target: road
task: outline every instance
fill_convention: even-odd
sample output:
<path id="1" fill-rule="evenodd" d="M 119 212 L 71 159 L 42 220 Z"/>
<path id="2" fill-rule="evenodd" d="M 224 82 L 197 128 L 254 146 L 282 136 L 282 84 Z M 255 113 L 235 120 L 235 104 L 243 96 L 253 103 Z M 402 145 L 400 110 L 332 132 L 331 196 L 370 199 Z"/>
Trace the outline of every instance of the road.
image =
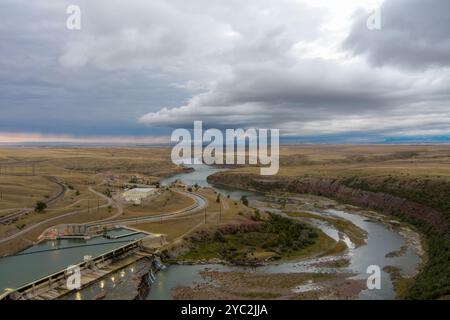
<path id="1" fill-rule="evenodd" d="M 46 176 L 45 178 L 54 183 L 58 185 L 60 189 L 59 190 L 57 193 L 53 195 L 48 199 L 45 202 L 47 205 L 48 206 L 54 203 L 64 196 L 64 195 L 67 190 L 67 186 L 63 183 L 59 181 L 56 177 L 52 176 Z"/>
<path id="2" fill-rule="evenodd" d="M 48 206 L 54 203 L 64 196 L 64 195 L 67 190 L 67 186 L 59 181 L 56 177 L 52 176 L 46 176 L 45 178 L 59 186 L 59 190 L 53 195 L 49 198 L 44 201 L 46 204 Z M 3 224 L 7 223 L 11 221 L 29 213 L 33 211 L 33 209 L 31 208 L 20 208 L 19 210 L 13 213 L 4 216 L 0 218 L 0 223 Z"/>
<path id="3" fill-rule="evenodd" d="M 78 210 L 57 216 L 41 221 L 12 235 L 2 239 L 0 239 L 0 244 L 12 240 L 33 230 L 37 228 L 50 222 L 54 221 L 87 211 L 87 209 L 81 209 L 83 210 Z M 122 207 L 118 205 L 111 199 L 107 197 L 101 193 L 95 190 L 91 187 L 88 187 L 89 191 L 105 199 L 107 199 L 107 203 L 98 208 L 102 208 L 110 206 L 115 207 L 117 211 L 115 215 L 111 217 L 111 219 L 117 217 L 121 215 L 123 211 Z"/>
<path id="4" fill-rule="evenodd" d="M 192 198 L 195 202 L 195 204 L 183 209 L 172 212 L 156 215 L 152 214 L 152 215 L 130 218 L 114 220 L 116 215 L 107 219 L 86 224 L 87 227 L 95 227 L 105 225 L 111 225 L 113 224 L 118 225 L 133 224 L 149 222 L 161 221 L 161 219 L 165 219 L 169 218 L 186 216 L 197 212 L 206 208 L 208 201 L 202 196 L 197 194 L 176 190 L 172 190 L 174 191 L 188 197 Z"/>
<path id="5" fill-rule="evenodd" d="M 133 224 L 138 223 L 160 221 L 163 219 L 186 216 L 197 212 L 206 208 L 208 202 L 203 196 L 182 191 L 175 191 L 181 194 L 188 196 L 195 200 L 195 204 L 181 210 L 163 214 L 115 220 L 123 214 L 123 208 L 115 201 L 90 187 L 89 186 L 89 191 L 106 200 L 108 202 L 99 208 L 109 207 L 110 206 L 116 208 L 116 213 L 112 216 L 106 219 L 91 222 L 86 224 L 87 227 L 101 226 L 115 224 Z M 0 244 L 10 241 L 33 230 L 50 222 L 54 221 L 87 211 L 86 209 L 71 212 L 44 220 L 35 224 L 16 233 L 0 240 Z"/>

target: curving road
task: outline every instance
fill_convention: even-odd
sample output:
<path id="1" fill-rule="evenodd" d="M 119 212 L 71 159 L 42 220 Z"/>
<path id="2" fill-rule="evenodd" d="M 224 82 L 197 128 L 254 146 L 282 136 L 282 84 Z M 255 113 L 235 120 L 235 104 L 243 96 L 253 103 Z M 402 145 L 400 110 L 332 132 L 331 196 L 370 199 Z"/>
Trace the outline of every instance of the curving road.
<path id="1" fill-rule="evenodd" d="M 87 211 L 87 209 L 78 210 L 57 216 L 41 221 L 12 235 L 4 238 L 0 239 L 0 244 L 12 240 L 33 230 L 47 223 L 54 221 Z M 122 207 L 115 204 L 113 200 L 107 197 L 101 193 L 95 190 L 91 187 L 88 187 L 89 191 L 103 198 L 108 200 L 108 202 L 100 207 L 101 208 L 112 206 L 116 207 L 117 212 L 112 218 L 117 217 L 121 215 L 123 211 Z"/>
<path id="2" fill-rule="evenodd" d="M 89 191 L 102 198 L 108 201 L 105 204 L 99 207 L 102 208 L 111 206 L 115 208 L 117 212 L 112 216 L 108 218 L 84 224 L 88 227 L 92 227 L 115 224 L 132 224 L 146 222 L 152 222 L 174 217 L 180 217 L 192 214 L 204 209 L 208 203 L 206 199 L 202 196 L 197 194 L 174 190 L 174 191 L 194 199 L 195 204 L 181 210 L 168 213 L 131 218 L 114 220 L 123 214 L 123 208 L 115 201 L 90 187 L 89 186 Z M 10 236 L 0 239 L 0 244 L 12 240 L 33 230 L 50 222 L 54 221 L 87 211 L 87 209 L 82 209 L 44 220 L 18 232 Z"/>
<path id="3" fill-rule="evenodd" d="M 64 195 L 67 190 L 67 185 L 59 181 L 56 177 L 52 176 L 45 176 L 45 178 L 54 183 L 58 185 L 59 187 L 60 188 L 58 192 L 53 195 L 48 199 L 44 202 L 48 205 L 50 205 L 54 203 L 64 196 Z"/>
<path id="4" fill-rule="evenodd" d="M 160 221 L 161 219 L 165 219 L 175 217 L 180 217 L 189 215 L 197 212 L 207 207 L 208 201 L 202 196 L 198 194 L 191 193 L 177 190 L 172 190 L 174 191 L 188 197 L 192 198 L 195 202 L 195 204 L 183 209 L 172 212 L 155 215 L 154 214 L 146 216 L 136 217 L 123 219 L 113 220 L 117 215 L 103 220 L 85 224 L 88 227 L 95 227 L 104 225 L 119 224 L 135 224 L 139 223 Z"/>
<path id="5" fill-rule="evenodd" d="M 64 195 L 67 190 L 67 186 L 58 180 L 56 177 L 52 176 L 46 176 L 45 178 L 59 186 L 59 188 L 58 192 L 51 196 L 51 197 L 44 201 L 46 204 L 48 206 L 54 203 L 64 196 Z M 34 210 L 31 208 L 20 208 L 19 210 L 13 213 L 4 216 L 0 218 L 0 223 L 4 224 L 10 222 L 10 221 L 18 218 L 29 213 Z"/>

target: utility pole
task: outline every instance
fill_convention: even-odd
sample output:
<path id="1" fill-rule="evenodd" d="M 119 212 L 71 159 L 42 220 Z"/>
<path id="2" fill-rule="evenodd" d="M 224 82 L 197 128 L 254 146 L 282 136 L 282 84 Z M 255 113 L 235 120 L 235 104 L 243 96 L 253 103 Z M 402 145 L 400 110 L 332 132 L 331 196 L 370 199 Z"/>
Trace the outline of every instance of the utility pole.
<path id="1" fill-rule="evenodd" d="M 206 225 L 207 221 L 207 212 L 205 207 L 204 212 L 204 222 Z"/>

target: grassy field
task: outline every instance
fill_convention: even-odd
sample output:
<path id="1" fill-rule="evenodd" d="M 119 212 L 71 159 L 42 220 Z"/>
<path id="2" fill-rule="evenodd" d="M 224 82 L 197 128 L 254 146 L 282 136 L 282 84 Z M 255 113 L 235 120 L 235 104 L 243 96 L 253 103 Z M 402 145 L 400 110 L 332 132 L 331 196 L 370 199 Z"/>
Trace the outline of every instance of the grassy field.
<path id="1" fill-rule="evenodd" d="M 18 208 L 34 208 L 37 201 L 44 201 L 59 191 L 59 186 L 47 178 L 56 177 L 68 190 L 42 213 L 32 213 L 0 227 L 0 238 L 13 234 L 45 220 L 75 211 L 80 213 L 47 223 L 11 241 L 0 244 L 0 254 L 12 253 L 32 244 L 43 230 L 55 224 L 75 222 L 84 222 L 108 218 L 117 212 L 112 208 L 95 209 L 106 203 L 105 199 L 93 193 L 90 188 L 117 199 L 125 186 L 153 184 L 161 178 L 177 173 L 182 170 L 171 163 L 169 148 L 0 148 L 0 165 L 4 168 L 0 177 L 0 217 L 13 213 Z M 392 195 L 424 205 L 435 210 L 450 219 L 450 145 L 372 145 L 368 146 L 348 145 L 299 145 L 293 146 L 283 146 L 280 151 L 280 170 L 277 177 L 301 179 L 309 178 L 330 180 L 354 189 Z M 413 283 L 402 284 L 403 296 L 407 298 L 436 298 L 450 295 L 450 230 L 438 233 L 432 226 L 404 217 L 400 217 L 418 228 L 426 237 L 428 261 Z M 222 197 L 220 203 L 216 202 L 218 196 L 211 189 L 199 189 L 209 202 L 206 227 L 216 226 L 246 219 L 253 214 L 252 210 L 238 202 Z M 189 205 L 192 201 L 168 191 L 157 198 L 145 201 L 143 207 L 123 203 L 125 217 L 137 216 L 154 212 L 173 211 Z M 175 239 L 200 228 L 204 222 L 204 212 L 188 218 L 139 225 L 143 230 L 168 234 L 169 239 Z M 240 167 L 229 174 L 259 173 L 259 167 Z M 342 252 L 342 244 L 326 246 L 329 254 Z M 234 239 L 228 239 L 232 243 L 245 242 L 245 239 Z M 353 241 L 362 237 L 355 229 Z M 266 253 L 262 250 L 254 253 L 264 258 Z"/>
<path id="2" fill-rule="evenodd" d="M 147 185 L 155 183 L 163 177 L 178 173 L 182 170 L 170 161 L 170 149 L 166 148 L 1 148 L 0 153 L 0 165 L 8 166 L 8 170 L 3 169 L 0 179 L 0 190 L 2 198 L 0 202 L 0 217 L 16 212 L 20 208 L 31 208 L 30 213 L 6 224 L 0 224 L 0 238 L 12 235 L 51 218 L 76 211 L 76 214 L 46 223 L 10 241 L 0 244 L 0 255 L 14 253 L 32 244 L 45 229 L 53 225 L 64 223 L 80 223 L 109 218 L 117 212 L 114 208 L 97 208 L 106 204 L 106 200 L 90 191 L 90 188 L 103 194 L 113 197 L 123 208 L 123 217 L 134 217 L 175 211 L 188 207 L 195 203 L 192 199 L 170 190 L 161 192 L 156 196 L 146 198 L 140 206 L 125 202 L 121 197 L 124 187 Z M 249 209 L 229 199 L 221 199 L 226 207 L 219 216 L 220 204 L 216 202 L 217 195 L 208 189 L 198 191 L 205 196 L 209 203 L 207 210 L 207 223 L 214 224 L 231 219 L 240 212 L 244 212 Z M 170 239 L 183 235 L 204 220 L 204 214 L 200 213 L 192 217 L 179 220 L 172 220 L 142 225 L 142 229 L 158 233 L 167 233 Z M 37 201 L 44 201 L 59 191 L 59 186 L 47 178 L 51 176 L 56 178 L 67 187 L 65 193 L 40 214 L 33 211 Z"/>
<path id="3" fill-rule="evenodd" d="M 153 215 L 170 212 L 174 212 L 186 208 L 195 204 L 195 201 L 189 197 L 171 190 L 166 190 L 168 191 L 163 191 L 159 194 L 147 198 L 142 201 L 141 205 L 136 205 L 128 203 L 124 203 L 124 217 L 136 217 L 148 215 Z"/>
<path id="4" fill-rule="evenodd" d="M 363 191 L 387 195 L 386 200 L 391 196 L 395 196 L 410 202 L 425 206 L 438 212 L 446 221 L 450 221 L 450 145 L 445 145 L 330 145 L 283 146 L 280 151 L 280 170 L 276 178 L 288 178 L 300 181 L 324 181 Z M 397 217 L 415 226 L 426 236 L 428 261 L 414 281 L 402 289 L 404 298 L 419 299 L 433 299 L 450 295 L 450 228 L 444 227 L 438 223 L 427 223 L 422 220 L 398 213 Z M 229 174 L 239 174 L 248 173 L 259 174 L 259 168 L 253 167 L 242 167 Z M 371 208 L 377 210 L 377 204 L 373 204 Z M 234 179 L 230 177 L 229 182 Z"/>
<path id="5" fill-rule="evenodd" d="M 167 239 L 171 241 L 186 235 L 198 229 L 205 228 L 216 227 L 221 224 L 242 219 L 246 219 L 239 214 L 250 214 L 252 210 L 240 203 L 233 200 L 222 197 L 222 211 L 220 215 L 220 205 L 216 202 L 217 196 L 211 189 L 199 189 L 197 192 L 205 197 L 208 201 L 208 206 L 206 210 L 206 225 L 205 222 L 205 215 L 204 211 L 190 216 L 181 218 L 164 220 L 158 222 L 146 223 L 137 225 L 133 225 L 134 228 L 153 233 L 162 233 L 167 235 Z"/>
<path id="6" fill-rule="evenodd" d="M 46 199 L 59 190 L 59 187 L 47 179 L 41 176 L 8 176 L 0 176 L 0 210 L 11 208 L 16 208 L 33 207 L 38 200 Z M 0 212 L 0 217 L 4 213 Z"/>
<path id="7" fill-rule="evenodd" d="M 280 169 L 278 175 L 283 176 L 305 176 L 309 175 L 327 177 L 365 176 L 369 177 L 388 176 L 402 177 L 406 179 L 421 178 L 450 180 L 450 145 L 294 145 L 280 147 Z M 249 167 L 238 168 L 238 171 L 258 173 L 260 169 Z"/>
<path id="8" fill-rule="evenodd" d="M 122 193 L 124 185 L 138 177 L 139 184 L 151 184 L 166 176 L 177 173 L 181 170 L 170 161 L 170 150 L 166 148 L 139 148 L 0 148 L 0 164 L 2 168 L 0 178 L 0 217 L 16 212 L 20 208 L 31 208 L 30 213 L 6 224 L 0 225 L 0 239 L 30 227 L 51 218 L 76 211 L 78 213 L 45 224 L 13 240 L 0 244 L 0 254 L 12 253 L 24 248 L 37 239 L 42 231 L 55 224 L 94 221 L 110 217 L 117 212 L 112 208 L 96 209 L 106 204 L 106 200 L 92 192 L 89 188 L 113 197 Z M 153 212 L 177 209 L 192 203 L 192 199 L 167 193 L 162 198 L 141 208 L 126 204 L 125 215 L 139 215 L 146 211 Z M 41 213 L 34 213 L 34 207 L 38 201 L 45 201 L 60 191 L 60 187 L 48 177 L 53 177 L 66 186 L 66 192 Z"/>

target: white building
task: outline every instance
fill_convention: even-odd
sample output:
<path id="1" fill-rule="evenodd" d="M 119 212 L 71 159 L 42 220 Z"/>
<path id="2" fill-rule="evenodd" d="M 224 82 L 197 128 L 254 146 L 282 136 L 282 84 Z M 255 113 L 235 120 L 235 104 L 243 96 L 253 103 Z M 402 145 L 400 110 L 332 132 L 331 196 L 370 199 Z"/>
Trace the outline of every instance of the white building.
<path id="1" fill-rule="evenodd" d="M 142 200 L 151 195 L 155 194 L 156 192 L 156 188 L 136 188 L 125 191 L 123 194 L 123 196 L 127 202 L 133 202 L 137 205 L 141 204 Z"/>

